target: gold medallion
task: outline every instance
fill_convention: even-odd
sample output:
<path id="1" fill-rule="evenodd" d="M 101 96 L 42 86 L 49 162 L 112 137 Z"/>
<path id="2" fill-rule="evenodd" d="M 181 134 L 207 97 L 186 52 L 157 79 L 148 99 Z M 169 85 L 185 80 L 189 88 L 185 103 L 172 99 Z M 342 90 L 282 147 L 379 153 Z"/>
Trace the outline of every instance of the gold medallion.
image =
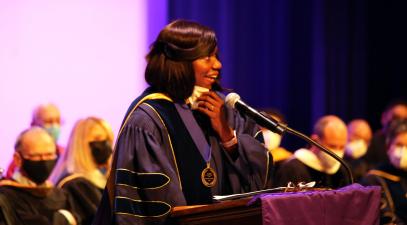
<path id="1" fill-rule="evenodd" d="M 217 175 L 214 169 L 212 169 L 209 165 L 202 171 L 201 175 L 201 179 L 203 184 L 207 187 L 211 187 L 215 186 L 215 185 L 217 181 Z"/>

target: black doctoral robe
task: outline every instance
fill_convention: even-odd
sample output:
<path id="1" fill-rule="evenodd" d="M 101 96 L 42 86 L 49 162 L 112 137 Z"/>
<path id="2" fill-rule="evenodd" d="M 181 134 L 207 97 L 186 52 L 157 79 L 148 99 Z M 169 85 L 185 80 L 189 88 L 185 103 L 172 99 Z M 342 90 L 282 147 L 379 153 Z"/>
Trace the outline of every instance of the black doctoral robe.
<path id="1" fill-rule="evenodd" d="M 82 219 L 82 225 L 88 225 L 92 224 L 93 219 L 96 213 L 98 205 L 99 205 L 103 194 L 103 189 L 98 188 L 97 186 L 83 176 L 76 174 L 69 174 L 58 182 L 57 186 L 61 188 L 67 192 L 72 198 L 77 208 L 78 213 Z"/>
<path id="2" fill-rule="evenodd" d="M 236 155 L 231 156 L 223 149 L 217 136 L 206 127 L 198 127 L 204 135 L 203 137 L 196 137 L 188 130 L 188 126 L 180 115 L 177 107 L 182 107 L 189 115 L 193 115 L 192 111 L 184 105 L 172 102 L 172 100 L 161 94 L 152 94 L 148 89 L 141 97 L 135 100 L 129 109 L 118 138 L 114 154 L 112 170 L 94 224 L 164 224 L 171 209 L 175 206 L 212 203 L 212 195 L 218 195 L 247 192 L 265 188 L 270 183 L 272 158 L 262 143 L 256 139 L 256 134 L 260 134 L 260 129 L 253 121 L 239 114 L 232 109 L 227 108 L 227 119 L 231 127 L 235 130 L 238 141 Z M 207 140 L 211 150 L 210 165 L 218 174 L 218 184 L 211 188 L 205 187 L 201 180 L 201 172 L 207 166 L 196 139 L 200 138 Z M 202 125 L 202 121 L 193 123 Z"/>
<path id="3" fill-rule="evenodd" d="M 79 224 L 81 224 L 80 216 L 76 212 L 75 206 L 69 195 L 62 190 L 54 187 L 47 188 L 23 187 L 15 182 L 9 182 L 9 180 L 3 180 L 0 184 L 0 225 L 68 225 L 69 223 L 65 216 L 58 211 L 62 209 L 71 212 Z"/>
<path id="4" fill-rule="evenodd" d="M 372 185 L 381 186 L 382 190 L 381 203 L 381 217 L 380 224 L 399 224 L 397 225 L 407 224 L 407 171 L 402 170 L 395 167 L 392 164 L 388 163 L 382 165 L 375 169 L 369 171 L 367 175 L 362 179 L 361 183 L 364 185 Z"/>
<path id="5" fill-rule="evenodd" d="M 283 186 L 287 186 L 288 182 L 292 182 L 297 185 L 299 182 L 303 182 L 307 183 L 313 181 L 317 182 L 315 187 L 326 188 L 331 188 L 335 189 L 347 185 L 347 173 L 345 168 L 342 165 L 337 172 L 333 174 L 327 174 L 323 172 L 314 169 L 306 165 L 296 158 L 292 158 L 281 165 L 278 171 L 276 171 L 275 182 L 275 187 Z"/>

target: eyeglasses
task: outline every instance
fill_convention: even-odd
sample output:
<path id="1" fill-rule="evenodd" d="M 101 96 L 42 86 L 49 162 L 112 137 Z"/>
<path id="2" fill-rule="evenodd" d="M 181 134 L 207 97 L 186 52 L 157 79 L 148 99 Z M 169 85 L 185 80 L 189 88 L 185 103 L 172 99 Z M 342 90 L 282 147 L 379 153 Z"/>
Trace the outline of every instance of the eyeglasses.
<path id="1" fill-rule="evenodd" d="M 31 160 L 33 161 L 48 160 L 52 160 L 57 158 L 59 156 L 55 153 L 51 153 L 37 154 L 23 154 L 20 152 L 19 154 L 21 155 L 23 159 Z"/>

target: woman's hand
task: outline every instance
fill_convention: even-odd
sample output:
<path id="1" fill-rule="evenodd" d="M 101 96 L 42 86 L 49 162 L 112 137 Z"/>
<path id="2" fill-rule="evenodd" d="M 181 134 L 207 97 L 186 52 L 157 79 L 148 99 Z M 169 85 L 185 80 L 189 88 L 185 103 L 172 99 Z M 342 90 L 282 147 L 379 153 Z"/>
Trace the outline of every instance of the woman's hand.
<path id="1" fill-rule="evenodd" d="M 204 92 L 201 96 L 197 98 L 198 106 L 197 110 L 207 115 L 210 119 L 211 125 L 214 130 L 218 135 L 222 143 L 227 142 L 234 138 L 233 129 L 229 127 L 226 118 L 225 111 L 224 100 L 219 97 L 214 91 L 210 91 L 208 92 Z"/>

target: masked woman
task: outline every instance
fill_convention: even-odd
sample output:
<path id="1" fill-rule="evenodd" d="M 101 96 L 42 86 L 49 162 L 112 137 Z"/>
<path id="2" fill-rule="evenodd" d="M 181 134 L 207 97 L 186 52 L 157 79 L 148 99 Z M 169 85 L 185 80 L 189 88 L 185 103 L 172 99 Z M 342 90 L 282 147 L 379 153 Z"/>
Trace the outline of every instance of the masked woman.
<path id="1" fill-rule="evenodd" d="M 59 161 L 52 175 L 52 180 L 56 181 L 57 186 L 65 190 L 75 199 L 77 207 L 82 215 L 83 220 L 82 224 L 91 224 L 102 196 L 103 190 L 106 184 L 107 178 L 107 173 L 110 168 L 110 160 L 112 152 L 113 133 L 109 124 L 105 121 L 99 118 L 93 117 L 89 117 L 80 120 L 76 123 L 71 133 L 65 153 Z"/>
<path id="2" fill-rule="evenodd" d="M 173 206 L 204 204 L 211 204 L 213 195 L 218 195 L 247 192 L 264 188 L 269 180 L 272 159 L 263 145 L 255 138 L 261 129 L 253 122 L 225 105 L 219 82 L 222 64 L 219 60 L 217 42 L 214 31 L 197 23 L 183 20 L 178 20 L 169 24 L 162 30 L 153 44 L 147 57 L 147 67 L 145 73 L 145 78 L 150 87 L 132 103 L 126 115 L 119 133 L 111 171 L 103 199 L 94 224 L 152 224 L 164 223 Z"/>
<path id="3" fill-rule="evenodd" d="M 367 176 L 362 181 L 362 183 L 368 185 L 379 185 L 382 187 L 381 216 L 380 224 L 407 224 L 407 176 L 407 119 L 395 120 L 391 122 L 387 130 L 386 139 L 387 153 L 391 162 L 380 166 L 376 169 L 369 171 Z"/>

